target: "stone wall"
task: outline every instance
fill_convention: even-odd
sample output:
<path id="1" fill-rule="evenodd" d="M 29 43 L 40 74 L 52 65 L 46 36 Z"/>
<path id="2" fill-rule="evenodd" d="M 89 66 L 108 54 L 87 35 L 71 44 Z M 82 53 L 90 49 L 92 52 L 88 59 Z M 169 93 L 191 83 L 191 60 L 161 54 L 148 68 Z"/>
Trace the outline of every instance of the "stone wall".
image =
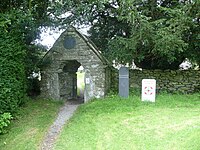
<path id="1" fill-rule="evenodd" d="M 130 70 L 130 76 L 129 74 L 130 82 L 130 88 L 138 89 L 142 89 L 141 88 L 142 79 L 156 79 L 157 85 L 157 92 L 164 91 L 166 91 L 174 93 L 192 93 L 196 92 L 200 90 L 200 71 L 198 70 L 175 70 L 177 71 L 167 70 Z M 112 84 L 111 84 L 113 89 L 117 89 L 118 87 L 118 72 L 119 71 L 115 70 L 112 75 Z"/>

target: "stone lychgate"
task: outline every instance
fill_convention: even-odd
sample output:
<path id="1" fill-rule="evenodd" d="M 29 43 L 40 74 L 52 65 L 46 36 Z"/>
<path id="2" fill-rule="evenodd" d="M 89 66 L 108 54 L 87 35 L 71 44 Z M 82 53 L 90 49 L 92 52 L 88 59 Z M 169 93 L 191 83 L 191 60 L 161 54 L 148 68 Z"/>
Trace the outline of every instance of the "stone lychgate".
<path id="1" fill-rule="evenodd" d="M 110 68 L 107 61 L 101 54 L 96 47 L 88 38 L 73 27 L 69 27 L 66 31 L 61 34 L 61 35 L 54 44 L 52 48 L 47 52 L 43 59 L 42 63 L 43 65 L 41 73 L 42 78 L 41 83 L 41 95 L 46 98 L 57 99 L 75 99 L 77 96 L 77 76 L 76 72 L 81 65 L 84 69 L 85 75 L 84 102 L 85 102 L 93 98 L 100 98 L 105 96 L 110 87 Z"/>

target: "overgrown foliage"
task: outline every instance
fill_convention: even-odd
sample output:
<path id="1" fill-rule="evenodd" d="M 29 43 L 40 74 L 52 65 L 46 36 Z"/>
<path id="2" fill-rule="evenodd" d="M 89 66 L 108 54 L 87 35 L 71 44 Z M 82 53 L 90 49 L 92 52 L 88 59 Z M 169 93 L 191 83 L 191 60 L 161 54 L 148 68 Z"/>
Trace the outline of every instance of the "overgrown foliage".
<path id="1" fill-rule="evenodd" d="M 35 39 L 39 38 L 40 32 L 42 27 L 52 25 L 54 21 L 52 20 L 58 20 L 53 17 L 54 6 L 57 2 L 46 1 L 40 0 L 17 0 L 19 1 L 12 0 L 8 1 L 6 0 L 2 0 L 0 6 L 0 32 L 1 48 L 0 46 L 1 60 L 0 65 L 4 67 L 1 67 L 1 92 L 1 96 L 0 100 L 6 107 L 2 106 L 3 110 L 1 111 L 8 110 L 13 111 L 17 105 L 21 103 L 23 95 L 26 93 L 31 94 L 37 81 L 36 79 L 32 77 L 33 72 L 37 72 L 39 70 L 37 64 L 38 60 L 41 58 L 40 55 L 44 48 L 40 46 L 33 44 Z M 11 104 L 14 98 L 16 102 L 12 105 L 12 109 L 5 101 L 10 101 Z M 12 96 L 14 95 L 18 95 L 18 97 Z"/>
<path id="2" fill-rule="evenodd" d="M 76 19 L 75 23 L 83 23 L 91 25 L 90 34 L 95 44 L 99 47 L 106 57 L 119 63 L 124 63 L 122 64 L 130 63 L 134 60 L 138 67 L 149 69 L 178 69 L 180 63 L 186 58 L 195 62 L 199 62 L 200 32 L 200 0 L 186 0 L 182 1 L 178 0 L 134 0 L 106 0 L 102 1 L 96 0 L 92 1 L 86 0 L 80 0 L 78 1 L 73 1 L 73 6 L 70 12 L 71 16 L 69 17 Z M 62 2 L 67 4 L 67 0 Z"/>
<path id="3" fill-rule="evenodd" d="M 0 114 L 4 113 L 5 112 L 14 112 L 19 105 L 23 103 L 26 93 L 26 84 L 25 67 L 24 60 L 26 57 L 26 52 L 23 46 L 23 44 L 21 40 L 15 36 L 15 32 L 11 34 L 11 33 L 0 30 L 0 90 Z"/>
<path id="4" fill-rule="evenodd" d="M 190 16 L 194 5 L 197 5 L 197 2 L 179 1 L 137 1 L 129 0 L 131 1 L 122 2 L 121 5 L 120 15 L 119 18 L 127 22 L 131 27 L 131 37 L 117 37 L 112 40 L 110 45 L 111 53 L 120 45 L 120 49 L 118 53 L 114 53 L 113 58 L 119 55 L 118 60 L 123 63 L 128 61 L 131 62 L 133 58 L 137 66 L 142 68 L 149 69 L 178 69 L 180 64 L 185 58 L 190 57 L 191 50 L 189 38 L 193 35 L 193 29 L 195 26 L 199 26 L 198 22 L 194 16 Z M 124 50 L 126 54 L 124 57 Z M 126 57 L 128 53 L 130 56 Z"/>
<path id="5" fill-rule="evenodd" d="M 9 121 L 13 118 L 12 117 L 10 113 L 5 113 L 1 115 L 0 116 L 0 134 L 2 134 L 6 132 L 5 127 L 7 127 L 11 122 Z"/>
<path id="6" fill-rule="evenodd" d="M 12 113 L 16 112 L 19 106 L 24 103 L 27 93 L 28 86 L 32 84 L 28 84 L 27 80 L 36 69 L 35 65 L 38 60 L 39 56 L 40 48 L 34 45 L 34 40 L 39 37 L 39 28 L 45 21 L 48 17 L 44 17 L 46 9 L 42 9 L 48 7 L 44 4 L 49 4 L 39 0 L 34 2 L 30 0 L 29 2 L 24 0 L 16 1 L 10 1 L 2 0 L 0 6 L 0 115 L 7 113 Z M 3 124 L 2 119 L 0 123 Z"/>

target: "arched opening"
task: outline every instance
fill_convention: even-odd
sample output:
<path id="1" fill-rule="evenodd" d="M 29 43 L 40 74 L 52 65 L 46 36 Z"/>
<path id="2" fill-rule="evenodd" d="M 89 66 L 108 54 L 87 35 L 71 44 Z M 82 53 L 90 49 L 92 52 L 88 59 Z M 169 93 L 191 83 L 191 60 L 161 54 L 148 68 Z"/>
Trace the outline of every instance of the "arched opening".
<path id="1" fill-rule="evenodd" d="M 59 73 L 59 80 L 60 94 L 60 98 L 64 100 L 67 100 L 73 103 L 82 103 L 84 100 L 84 92 L 83 90 L 83 95 L 80 96 L 79 92 L 78 94 L 78 82 L 80 82 L 81 81 L 77 80 L 79 78 L 77 73 L 79 72 L 78 69 L 81 65 L 78 61 L 74 60 L 68 60 L 70 61 L 66 61 L 63 63 L 61 65 L 62 72 Z"/>

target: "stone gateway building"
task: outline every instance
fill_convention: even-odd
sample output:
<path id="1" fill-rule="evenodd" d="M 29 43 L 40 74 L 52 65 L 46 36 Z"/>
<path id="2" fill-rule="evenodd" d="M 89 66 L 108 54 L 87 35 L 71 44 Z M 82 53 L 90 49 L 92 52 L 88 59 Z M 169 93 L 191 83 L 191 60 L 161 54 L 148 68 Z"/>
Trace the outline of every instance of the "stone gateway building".
<path id="1" fill-rule="evenodd" d="M 51 49 L 47 52 L 42 61 L 42 65 L 43 65 L 41 73 L 42 78 L 41 85 L 41 95 L 46 98 L 67 100 L 70 99 L 77 99 L 77 71 L 80 66 L 84 67 L 83 72 L 85 73 L 84 82 L 85 86 L 84 91 L 84 103 L 91 99 L 104 97 L 110 87 L 110 69 L 108 61 L 104 58 L 93 43 L 85 36 L 78 31 L 73 27 L 69 27 L 66 31 L 62 33 Z"/>

